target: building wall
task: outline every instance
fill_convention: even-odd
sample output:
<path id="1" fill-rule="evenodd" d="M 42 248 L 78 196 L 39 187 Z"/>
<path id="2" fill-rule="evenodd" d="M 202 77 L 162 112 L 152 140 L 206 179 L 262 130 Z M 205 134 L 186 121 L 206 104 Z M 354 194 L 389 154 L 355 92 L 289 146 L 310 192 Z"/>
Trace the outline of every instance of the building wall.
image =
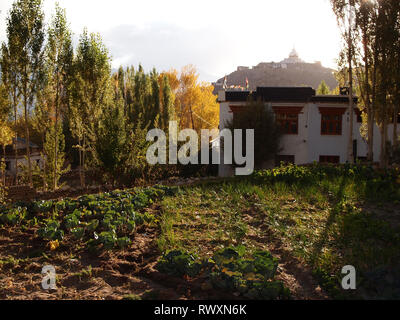
<path id="1" fill-rule="evenodd" d="M 323 104 L 309 104 L 308 107 L 309 114 L 308 129 L 308 135 L 307 144 L 309 145 L 308 160 L 306 163 L 311 163 L 315 161 L 319 162 L 319 158 L 321 155 L 330 156 L 340 156 L 340 163 L 345 163 L 347 159 L 347 136 L 345 133 L 349 131 L 348 113 L 342 114 L 342 135 L 321 135 L 321 118 L 322 116 L 319 110 L 319 107 L 344 107 L 344 105 L 338 104 L 334 105 L 325 103 Z M 357 139 L 355 135 L 353 139 Z"/>
<path id="2" fill-rule="evenodd" d="M 283 135 L 282 140 L 280 155 L 295 155 L 295 164 L 303 164 L 319 162 L 321 155 L 328 156 L 339 156 L 341 163 L 346 163 L 347 159 L 347 152 L 350 115 L 348 109 L 342 116 L 342 135 L 321 135 L 321 115 L 319 107 L 342 108 L 348 108 L 348 103 L 274 103 L 268 105 L 271 107 L 295 107 L 304 106 L 299 116 L 298 129 L 298 135 Z M 243 106 L 246 102 L 225 102 L 225 92 L 219 92 L 220 110 L 220 131 L 224 128 L 225 121 L 231 120 L 233 115 L 229 106 Z M 354 112 L 353 121 L 353 140 L 357 140 L 357 157 L 366 157 L 368 148 L 367 143 L 361 136 L 360 131 L 361 123 L 357 123 L 357 116 Z M 374 162 L 379 162 L 380 154 L 381 135 L 378 127 L 375 123 L 374 132 Z M 230 165 L 219 165 L 219 172 L 220 176 L 230 176 L 234 173 Z M 388 129 L 388 138 L 392 142 L 393 132 L 393 124 L 389 124 Z M 400 135 L 400 124 L 397 131 Z"/>
<path id="3" fill-rule="evenodd" d="M 10 162 L 10 168 L 6 172 L 7 175 L 15 175 L 16 169 L 16 162 L 14 157 L 6 157 L 6 162 Z M 35 162 L 39 161 L 39 166 L 42 170 L 43 167 L 43 163 L 42 158 L 40 155 L 41 154 L 32 154 L 31 157 L 31 163 L 35 163 Z M 21 157 L 18 159 L 18 163 L 19 167 L 21 165 L 27 166 L 28 164 L 28 162 L 26 158 L 25 157 Z"/>
<path id="4" fill-rule="evenodd" d="M 303 164 L 308 162 L 308 146 L 307 141 L 308 133 L 307 126 L 308 108 L 307 104 L 301 103 L 273 103 L 270 107 L 303 107 L 303 108 L 299 115 L 298 126 L 298 135 L 293 134 L 283 135 L 281 139 L 281 149 L 279 155 L 295 155 L 295 164 Z"/>

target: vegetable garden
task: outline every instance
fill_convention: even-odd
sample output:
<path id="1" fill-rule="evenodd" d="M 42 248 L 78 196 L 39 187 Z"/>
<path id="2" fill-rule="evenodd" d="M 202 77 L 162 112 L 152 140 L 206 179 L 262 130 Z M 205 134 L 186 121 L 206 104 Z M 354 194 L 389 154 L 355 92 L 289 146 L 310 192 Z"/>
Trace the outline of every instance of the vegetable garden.
<path id="1" fill-rule="evenodd" d="M 252 177 L 206 182 L 193 186 L 170 187 L 160 186 L 122 190 L 51 201 L 19 202 L 0 206 L 0 299 L 219 299 L 303 299 L 400 297 L 400 288 L 398 270 L 400 259 L 399 174 L 397 170 L 378 171 L 368 167 L 356 166 L 320 166 L 298 167 L 289 165 L 270 170 L 258 171 Z M 340 288 L 341 267 L 348 264 L 356 266 L 358 292 L 346 292 Z M 54 265 L 57 273 L 57 290 L 44 291 L 41 287 L 41 268 L 45 265 Z"/>

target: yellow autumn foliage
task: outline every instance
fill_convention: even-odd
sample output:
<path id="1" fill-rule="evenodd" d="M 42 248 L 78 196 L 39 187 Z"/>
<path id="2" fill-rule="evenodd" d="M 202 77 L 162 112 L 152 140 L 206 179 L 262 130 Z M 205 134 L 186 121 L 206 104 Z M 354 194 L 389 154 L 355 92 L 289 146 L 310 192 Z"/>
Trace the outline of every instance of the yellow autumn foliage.
<path id="1" fill-rule="evenodd" d="M 217 101 L 217 96 L 213 94 L 213 86 L 206 82 L 199 82 L 199 75 L 196 69 L 193 65 L 188 65 L 183 67 L 180 73 L 177 70 L 173 69 L 163 73 L 168 77 L 171 88 L 175 96 L 175 111 L 178 117 L 180 129 L 193 128 L 199 133 L 201 129 L 213 129 L 218 128 L 219 120 L 219 107 Z"/>

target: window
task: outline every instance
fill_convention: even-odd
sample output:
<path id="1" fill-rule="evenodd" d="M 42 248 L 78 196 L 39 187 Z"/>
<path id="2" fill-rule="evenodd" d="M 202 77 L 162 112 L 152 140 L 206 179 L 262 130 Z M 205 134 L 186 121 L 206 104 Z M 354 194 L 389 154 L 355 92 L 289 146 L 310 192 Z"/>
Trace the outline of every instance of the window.
<path id="1" fill-rule="evenodd" d="M 278 155 L 276 158 L 276 165 L 280 165 L 281 162 L 284 162 L 286 164 L 290 163 L 293 164 L 295 163 L 295 156 L 293 155 Z"/>
<path id="2" fill-rule="evenodd" d="M 340 161 L 340 157 L 338 156 L 331 156 L 321 155 L 319 158 L 319 162 L 322 163 L 331 163 L 338 164 Z"/>
<path id="3" fill-rule="evenodd" d="M 342 121 L 343 115 L 346 110 L 346 108 L 319 108 L 321 115 L 321 135 L 341 135 L 342 133 Z"/>
<path id="4" fill-rule="evenodd" d="M 276 116 L 277 123 L 278 123 L 282 131 L 282 133 L 287 134 L 298 134 L 298 116 L 297 114 L 279 113 Z"/>
<path id="5" fill-rule="evenodd" d="M 279 126 L 281 129 L 283 134 L 298 134 L 298 116 L 300 112 L 302 109 L 302 107 L 273 107 L 276 117 L 276 121 Z"/>
<path id="6" fill-rule="evenodd" d="M 10 161 L 6 161 L 6 165 L 5 170 L 8 171 L 11 169 L 11 165 Z"/>
<path id="7" fill-rule="evenodd" d="M 342 116 L 338 115 L 322 115 L 321 130 L 321 134 L 326 135 L 341 135 L 342 129 Z"/>

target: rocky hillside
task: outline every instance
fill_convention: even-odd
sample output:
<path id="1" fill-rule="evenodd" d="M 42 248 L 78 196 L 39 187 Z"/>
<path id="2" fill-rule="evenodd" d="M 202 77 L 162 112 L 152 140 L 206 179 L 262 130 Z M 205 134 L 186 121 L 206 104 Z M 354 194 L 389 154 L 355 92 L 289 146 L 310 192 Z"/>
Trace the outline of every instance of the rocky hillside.
<path id="1" fill-rule="evenodd" d="M 253 90 L 260 86 L 311 86 L 316 90 L 323 79 L 331 89 L 336 88 L 338 84 L 333 74 L 334 69 L 325 68 L 319 63 L 298 63 L 292 64 L 270 63 L 261 63 L 253 68 L 243 67 L 238 67 L 238 69 L 227 76 L 227 87 L 240 85 L 238 86 L 246 87 L 246 78 L 248 79 L 250 90 Z M 222 76 L 214 85 L 216 93 L 222 88 L 224 80 Z"/>

